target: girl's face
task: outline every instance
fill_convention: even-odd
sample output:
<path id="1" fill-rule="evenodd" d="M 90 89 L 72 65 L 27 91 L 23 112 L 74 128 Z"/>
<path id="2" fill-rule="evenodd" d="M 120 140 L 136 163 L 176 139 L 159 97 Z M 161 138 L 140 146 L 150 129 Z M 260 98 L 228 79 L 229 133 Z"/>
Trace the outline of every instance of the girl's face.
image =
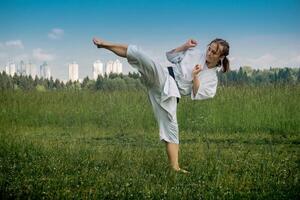
<path id="1" fill-rule="evenodd" d="M 221 58 L 221 54 L 223 47 L 224 46 L 219 45 L 216 43 L 212 43 L 212 44 L 208 46 L 206 53 L 206 61 L 210 63 L 218 63 Z"/>

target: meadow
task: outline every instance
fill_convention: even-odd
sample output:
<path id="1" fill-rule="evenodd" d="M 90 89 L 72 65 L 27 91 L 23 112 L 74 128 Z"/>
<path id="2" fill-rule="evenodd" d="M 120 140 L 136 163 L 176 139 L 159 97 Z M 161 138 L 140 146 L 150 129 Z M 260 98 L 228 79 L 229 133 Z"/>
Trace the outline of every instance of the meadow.
<path id="1" fill-rule="evenodd" d="M 1 91 L 0 100 L 0 179 L 1 199 L 176 199 L 299 199 L 300 195 L 300 156 L 300 89 L 299 85 L 281 86 L 259 86 L 255 87 L 243 86 L 219 87 L 215 99 L 200 101 L 192 101 L 186 97 L 181 99 L 178 105 L 178 118 L 180 133 L 180 161 L 182 168 L 189 170 L 190 174 L 175 173 L 169 168 L 164 144 L 159 141 L 158 129 L 146 91 L 117 91 L 113 92 L 71 91 L 48 91 L 44 92 L 30 91 Z"/>

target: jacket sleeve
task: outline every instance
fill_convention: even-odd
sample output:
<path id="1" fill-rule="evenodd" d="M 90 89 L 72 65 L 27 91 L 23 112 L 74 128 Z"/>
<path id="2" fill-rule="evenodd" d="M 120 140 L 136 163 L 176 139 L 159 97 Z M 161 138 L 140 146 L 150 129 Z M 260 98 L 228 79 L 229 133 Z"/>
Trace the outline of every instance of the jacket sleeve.
<path id="1" fill-rule="evenodd" d="M 199 77 L 198 77 L 200 80 L 200 85 L 196 94 L 194 95 L 192 90 L 191 92 L 191 99 L 194 100 L 202 100 L 212 98 L 214 97 L 216 93 L 218 80 L 217 77 L 212 78 L 208 79 L 206 78 L 202 79 Z"/>
<path id="2" fill-rule="evenodd" d="M 177 64 L 181 62 L 185 55 L 186 51 L 177 52 L 173 52 L 176 50 L 174 48 L 173 50 L 166 52 L 166 54 L 167 60 L 174 64 Z"/>

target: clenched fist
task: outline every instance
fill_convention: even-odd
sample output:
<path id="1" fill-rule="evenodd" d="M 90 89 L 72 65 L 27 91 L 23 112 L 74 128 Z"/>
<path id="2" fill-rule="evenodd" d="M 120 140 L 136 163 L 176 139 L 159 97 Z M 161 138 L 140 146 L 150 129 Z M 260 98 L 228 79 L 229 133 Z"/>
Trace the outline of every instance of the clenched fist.
<path id="1" fill-rule="evenodd" d="M 189 48 L 197 46 L 197 44 L 198 44 L 196 40 L 192 39 L 190 39 L 183 45 L 185 49 L 189 49 Z"/>
<path id="2" fill-rule="evenodd" d="M 202 71 L 203 68 L 202 67 L 200 64 L 197 64 L 194 68 L 192 72 L 192 74 L 193 78 L 197 76 L 199 76 L 197 75 L 201 72 L 199 71 Z"/>

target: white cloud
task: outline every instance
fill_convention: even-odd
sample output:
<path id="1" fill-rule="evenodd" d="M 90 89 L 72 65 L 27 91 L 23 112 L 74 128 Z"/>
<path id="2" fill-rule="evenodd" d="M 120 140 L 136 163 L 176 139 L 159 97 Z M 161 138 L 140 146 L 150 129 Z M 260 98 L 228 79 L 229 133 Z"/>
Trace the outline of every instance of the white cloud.
<path id="1" fill-rule="evenodd" d="M 252 58 L 248 59 L 248 63 L 249 61 L 250 65 L 257 66 L 266 67 L 266 66 L 268 67 L 273 65 L 277 63 L 277 58 L 271 54 L 269 53 L 266 54 L 261 56 L 257 58 Z"/>
<path id="2" fill-rule="evenodd" d="M 229 56 L 227 57 L 230 62 L 233 62 L 237 59 L 235 57 Z"/>
<path id="3" fill-rule="evenodd" d="M 300 54 L 296 55 L 280 56 L 275 56 L 271 53 L 267 53 L 263 55 L 255 58 L 235 57 L 232 58 L 234 59 L 230 59 L 231 63 L 231 64 L 234 68 L 238 68 L 241 66 L 250 66 L 254 68 L 260 68 L 279 67 L 299 67 L 300 65 Z"/>
<path id="4" fill-rule="evenodd" d="M 296 56 L 292 58 L 291 57 L 291 62 L 299 65 L 300 67 L 300 54 Z"/>
<path id="5" fill-rule="evenodd" d="M 241 66 L 250 66 L 254 68 L 269 68 L 270 66 L 275 67 L 279 65 L 278 60 L 275 56 L 269 53 L 264 54 L 264 55 L 252 58 L 239 56 L 229 57 L 230 63 L 230 64 L 232 67 L 233 68 L 238 68 Z"/>
<path id="6" fill-rule="evenodd" d="M 55 56 L 52 54 L 47 53 L 43 50 L 40 48 L 36 48 L 38 49 L 34 49 L 33 52 L 33 58 L 34 58 L 39 61 L 51 61 L 55 59 Z"/>
<path id="7" fill-rule="evenodd" d="M 62 38 L 64 34 L 64 30 L 63 29 L 55 28 L 53 29 L 52 29 L 50 33 L 49 32 L 48 36 L 50 39 L 54 39 L 55 40 L 60 39 Z"/>
<path id="8" fill-rule="evenodd" d="M 5 44 L 6 47 L 11 47 L 21 49 L 25 48 L 24 47 L 24 46 L 21 40 L 9 40 L 11 41 L 6 41 Z"/>

